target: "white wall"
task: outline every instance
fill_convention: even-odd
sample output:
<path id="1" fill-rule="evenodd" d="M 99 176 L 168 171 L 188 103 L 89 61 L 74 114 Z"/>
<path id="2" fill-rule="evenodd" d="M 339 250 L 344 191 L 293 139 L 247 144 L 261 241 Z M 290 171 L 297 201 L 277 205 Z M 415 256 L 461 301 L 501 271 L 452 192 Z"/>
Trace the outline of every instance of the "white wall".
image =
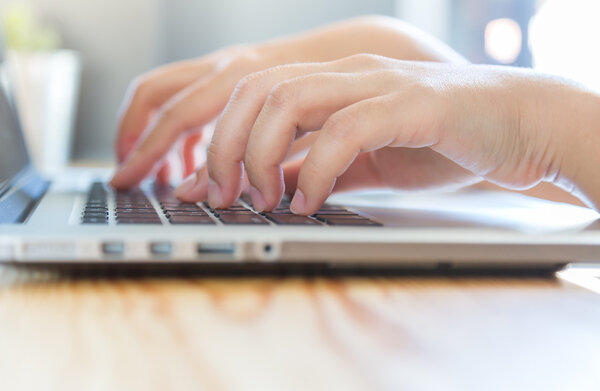
<path id="1" fill-rule="evenodd" d="M 304 0 L 300 1 L 278 0 L 223 0 L 219 1 L 199 0 L 163 0 L 161 9 L 163 36 L 166 37 L 162 53 L 164 60 L 169 61 L 196 56 L 233 43 L 258 42 L 275 36 L 299 32 L 337 20 L 345 19 L 364 14 L 382 14 L 393 15 L 395 0 Z"/>
<path id="2" fill-rule="evenodd" d="M 396 16 L 426 31 L 445 42 L 449 43 L 451 31 L 450 19 L 452 0 L 396 0 Z"/>
<path id="3" fill-rule="evenodd" d="M 63 36 L 64 46 L 81 51 L 84 63 L 82 78 L 81 100 L 78 115 L 75 144 L 75 153 L 76 157 L 106 158 L 112 155 L 111 145 L 115 127 L 117 110 L 125 87 L 133 76 L 155 65 L 158 61 L 158 51 L 155 44 L 158 20 L 158 0 L 27 0 L 38 8 L 44 21 L 59 28 Z M 0 5 L 11 2 L 11 0 L 0 0 Z"/>
<path id="4" fill-rule="evenodd" d="M 225 45 L 236 43 L 261 40 L 278 35 L 305 30 L 321 24 L 362 14 L 377 13 L 392 15 L 394 11 L 394 0 L 305 0 L 296 2 L 281 0 L 36 0 L 21 0 L 38 6 L 45 20 L 59 27 L 63 34 L 65 46 L 82 52 L 84 61 L 81 101 L 76 132 L 75 158 L 111 158 L 117 111 L 128 83 L 134 76 L 163 63 L 184 58 L 195 57 Z M 15 0 L 0 0 L 1 6 Z"/>

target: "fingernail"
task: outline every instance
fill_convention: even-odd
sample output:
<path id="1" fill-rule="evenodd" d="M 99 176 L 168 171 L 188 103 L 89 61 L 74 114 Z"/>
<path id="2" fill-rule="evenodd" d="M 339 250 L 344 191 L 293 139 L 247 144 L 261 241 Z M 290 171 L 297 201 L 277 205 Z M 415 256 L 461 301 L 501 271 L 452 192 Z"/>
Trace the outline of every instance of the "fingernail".
<path id="1" fill-rule="evenodd" d="M 209 203 L 212 208 L 219 208 L 223 206 L 223 199 L 222 192 L 218 184 L 210 178 L 208 180 L 208 197 Z"/>
<path id="2" fill-rule="evenodd" d="M 260 191 L 253 186 L 250 186 L 250 194 L 252 201 L 253 205 L 252 205 L 255 210 L 259 212 L 260 212 L 264 211 L 266 207 L 266 203 Z"/>
<path id="3" fill-rule="evenodd" d="M 174 191 L 174 195 L 179 198 L 182 196 L 186 196 L 187 195 L 196 187 L 196 183 L 198 179 L 198 177 L 196 173 L 194 173 L 186 178 Z"/>
<path id="4" fill-rule="evenodd" d="M 290 205 L 290 209 L 293 213 L 298 214 L 306 214 L 306 202 L 305 197 L 303 193 L 300 189 L 297 189 Z"/>

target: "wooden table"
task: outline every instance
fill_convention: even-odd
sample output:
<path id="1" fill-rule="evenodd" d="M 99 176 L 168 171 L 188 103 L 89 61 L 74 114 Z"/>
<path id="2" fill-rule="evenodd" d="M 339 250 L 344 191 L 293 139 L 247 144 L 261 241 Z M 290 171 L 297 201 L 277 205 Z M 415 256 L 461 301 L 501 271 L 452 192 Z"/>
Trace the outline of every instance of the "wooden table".
<path id="1" fill-rule="evenodd" d="M 138 278 L 134 279 L 60 278 L 15 267 L 1 267 L 0 274 L 0 390 L 396 390 L 600 390 L 600 295 L 561 279 L 404 277 L 338 278 Z M 592 285 L 596 279 L 588 273 L 587 282 Z M 577 275 L 566 275 L 566 279 L 577 280 Z"/>

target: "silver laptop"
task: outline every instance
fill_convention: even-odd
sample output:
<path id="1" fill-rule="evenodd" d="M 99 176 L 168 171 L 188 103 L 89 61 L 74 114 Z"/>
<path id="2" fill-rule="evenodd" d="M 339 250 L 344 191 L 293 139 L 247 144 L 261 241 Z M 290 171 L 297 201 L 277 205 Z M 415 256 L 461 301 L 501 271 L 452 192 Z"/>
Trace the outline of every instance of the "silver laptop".
<path id="1" fill-rule="evenodd" d="M 570 262 L 600 260 L 600 224 L 596 223 L 597 214 L 589 209 L 538 200 L 511 193 L 475 192 L 409 195 L 387 192 L 348 194 L 334 197 L 313 216 L 296 216 L 290 213 L 286 200 L 271 213 L 261 214 L 254 211 L 248 198 L 242 198 L 228 210 L 213 210 L 205 204 L 185 204 L 176 199 L 170 187 L 158 187 L 149 182 L 138 189 L 118 193 L 105 186 L 111 172 L 89 169 L 74 169 L 52 178 L 41 178 L 30 163 L 13 101 L 5 87 L 0 89 L 0 262 L 11 263 L 102 265 L 156 264 L 161 265 L 275 265 L 282 267 L 296 265 L 326 265 L 333 268 L 368 268 L 391 267 L 426 269 L 491 269 L 552 269 Z"/>

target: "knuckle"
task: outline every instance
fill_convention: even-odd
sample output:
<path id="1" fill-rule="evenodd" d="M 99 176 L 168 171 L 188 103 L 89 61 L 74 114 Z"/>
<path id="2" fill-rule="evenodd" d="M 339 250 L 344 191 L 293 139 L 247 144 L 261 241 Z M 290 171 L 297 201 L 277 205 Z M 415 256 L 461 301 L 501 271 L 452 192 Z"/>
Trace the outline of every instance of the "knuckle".
<path id="1" fill-rule="evenodd" d="M 224 56 L 222 66 L 227 69 L 234 71 L 244 71 L 250 69 L 256 69 L 261 61 L 260 56 L 252 49 L 242 45 L 237 46 L 233 46 L 227 49 Z"/>
<path id="2" fill-rule="evenodd" d="M 293 81 L 284 81 L 274 86 L 271 90 L 267 99 L 266 106 L 271 108 L 282 109 L 291 104 L 297 99 L 299 90 L 297 84 Z"/>
<path id="3" fill-rule="evenodd" d="M 240 100 L 250 96 L 252 96 L 253 92 L 256 91 L 257 86 L 260 84 L 262 77 L 262 72 L 256 72 L 247 75 L 241 78 L 237 84 L 232 95 L 232 100 Z"/>
<path id="4" fill-rule="evenodd" d="M 211 141 L 207 149 L 206 153 L 207 161 L 218 161 L 218 156 L 220 155 L 219 146 L 217 142 Z"/>
<path id="5" fill-rule="evenodd" d="M 133 100 L 140 101 L 147 101 L 151 95 L 153 89 L 151 79 L 145 76 L 139 76 L 130 83 L 129 90 Z"/>
<path id="6" fill-rule="evenodd" d="M 280 72 L 284 72 L 286 70 L 286 66 L 281 66 L 281 65 L 254 72 L 253 72 L 242 77 L 237 84 L 232 95 L 232 99 L 235 100 L 243 99 L 256 96 L 256 92 L 269 83 L 269 79 L 274 75 Z"/>
<path id="7" fill-rule="evenodd" d="M 215 168 L 218 164 L 220 155 L 218 150 L 218 146 L 212 142 L 206 152 L 206 165 L 205 165 L 207 173 L 211 178 L 215 178 L 218 173 Z"/>
<path id="8" fill-rule="evenodd" d="M 249 173 L 260 173 L 264 171 L 264 162 L 265 164 L 264 156 L 260 154 L 256 151 L 251 148 L 248 148 L 244 156 L 244 165 Z"/>
<path id="9" fill-rule="evenodd" d="M 322 170 L 314 161 L 310 159 L 306 159 L 302 166 L 301 171 L 299 177 L 299 186 L 303 183 L 308 183 L 313 184 L 315 179 L 322 177 Z"/>
<path id="10" fill-rule="evenodd" d="M 356 114 L 352 111 L 345 110 L 334 114 L 327 120 L 321 131 L 328 135 L 327 136 L 335 141 L 341 142 L 348 139 L 352 126 L 356 121 Z"/>
<path id="11" fill-rule="evenodd" d="M 381 57 L 376 55 L 365 53 L 359 53 L 361 54 L 356 54 L 349 57 L 347 59 L 352 65 L 367 68 L 376 66 L 380 65 Z"/>
<path id="12" fill-rule="evenodd" d="M 161 107 L 157 114 L 157 123 L 156 121 L 157 126 L 163 127 L 164 126 L 169 128 L 172 127 L 180 121 L 182 117 L 178 113 L 178 105 L 166 105 Z"/>

